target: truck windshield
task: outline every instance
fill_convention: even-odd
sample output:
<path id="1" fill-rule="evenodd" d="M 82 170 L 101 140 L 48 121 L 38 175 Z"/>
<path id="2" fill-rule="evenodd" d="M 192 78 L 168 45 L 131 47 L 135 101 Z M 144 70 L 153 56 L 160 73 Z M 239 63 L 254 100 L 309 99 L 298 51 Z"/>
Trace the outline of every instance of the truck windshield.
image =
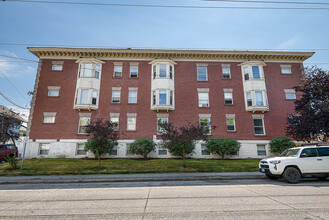
<path id="1" fill-rule="evenodd" d="M 283 157 L 296 157 L 296 156 L 298 153 L 300 149 L 286 149 L 286 150 L 282 152 L 280 156 Z"/>

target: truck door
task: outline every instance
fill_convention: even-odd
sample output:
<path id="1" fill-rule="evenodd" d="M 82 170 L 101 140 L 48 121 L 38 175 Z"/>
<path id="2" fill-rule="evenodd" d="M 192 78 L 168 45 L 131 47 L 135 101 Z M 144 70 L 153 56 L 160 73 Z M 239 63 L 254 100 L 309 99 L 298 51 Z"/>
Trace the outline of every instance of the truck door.
<path id="1" fill-rule="evenodd" d="M 302 172 L 305 173 L 319 173 L 324 172 L 324 162 L 322 158 L 323 157 L 320 157 L 316 148 L 306 148 L 301 152 L 300 159 L 302 166 Z"/>

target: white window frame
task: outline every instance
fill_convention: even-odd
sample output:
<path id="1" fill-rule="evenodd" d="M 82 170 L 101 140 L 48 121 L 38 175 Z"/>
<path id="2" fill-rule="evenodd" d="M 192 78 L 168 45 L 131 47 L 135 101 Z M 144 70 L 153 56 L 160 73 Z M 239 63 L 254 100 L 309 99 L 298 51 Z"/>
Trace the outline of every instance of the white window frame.
<path id="1" fill-rule="evenodd" d="M 208 81 L 208 74 L 207 65 L 209 64 L 197 64 L 197 81 L 199 81 L 203 82 Z M 202 74 L 200 73 L 199 75 L 199 69 L 205 69 L 205 78 L 204 80 L 204 76 L 203 72 Z"/>
<path id="2" fill-rule="evenodd" d="M 113 73 L 113 78 L 122 78 L 123 72 L 123 63 L 121 62 L 114 62 Z M 116 71 L 119 69 L 121 71 Z"/>
<path id="3" fill-rule="evenodd" d="M 81 132 L 82 128 L 82 126 L 86 126 L 86 125 L 90 124 L 91 118 L 91 113 L 79 113 L 79 123 L 78 130 L 78 134 L 89 134 L 86 132 Z M 86 121 L 89 122 L 85 125 L 81 125 L 81 123 L 82 119 L 86 119 Z"/>
<path id="4" fill-rule="evenodd" d="M 201 125 L 201 121 L 203 120 L 207 120 L 207 126 L 209 129 L 209 133 L 208 131 L 207 135 L 211 135 L 211 114 L 199 114 L 199 123 L 202 128 L 203 126 Z"/>
<path id="5" fill-rule="evenodd" d="M 226 88 L 223 89 L 224 95 L 224 105 L 231 105 L 235 104 L 233 102 L 233 89 L 224 89 Z M 228 103 L 225 101 L 230 100 L 231 102 L 232 103 Z M 230 96 L 232 97 L 229 97 Z"/>
<path id="6" fill-rule="evenodd" d="M 96 63 L 91 61 L 87 62 L 87 61 L 85 62 L 81 62 L 79 68 L 79 78 L 93 78 L 98 79 L 100 78 L 101 70 L 102 65 L 100 63 Z M 88 74 L 86 77 L 85 73 L 86 74 L 85 70 L 88 69 L 90 72 L 90 77 Z M 91 65 L 91 68 L 84 67 L 88 64 L 89 65 Z"/>
<path id="7" fill-rule="evenodd" d="M 55 71 L 63 71 L 63 65 L 64 61 L 52 61 L 52 69 L 50 70 Z"/>
<path id="8" fill-rule="evenodd" d="M 84 150 L 85 144 L 85 143 L 77 143 L 76 155 L 85 155 L 88 153 Z M 83 146 L 83 149 L 80 149 L 81 146 Z"/>
<path id="9" fill-rule="evenodd" d="M 134 87 L 129 87 L 128 90 L 128 103 L 131 104 L 137 104 L 138 90 L 138 88 Z M 132 100 L 135 99 L 135 102 L 131 102 L 131 100 Z M 131 96 L 135 93 L 137 95 L 133 96 Z"/>
<path id="10" fill-rule="evenodd" d="M 120 118 L 120 113 L 110 113 L 110 122 L 118 124 L 115 126 L 113 126 L 113 130 L 116 131 L 120 130 L 119 129 L 119 124 L 120 120 L 119 122 Z"/>
<path id="11" fill-rule="evenodd" d="M 206 151 L 207 147 L 206 148 L 206 144 L 201 144 L 200 148 L 201 150 L 201 155 L 204 156 L 211 156 L 211 153 Z"/>
<path id="12" fill-rule="evenodd" d="M 157 145 L 157 152 L 158 156 L 167 156 L 168 154 L 168 149 L 164 147 L 161 145 Z M 165 154 L 163 153 L 159 153 L 161 152 L 165 152 Z"/>
<path id="13" fill-rule="evenodd" d="M 229 132 L 235 132 L 236 130 L 236 129 L 235 114 L 226 114 L 226 131 Z M 228 121 L 230 120 L 234 120 L 233 121 L 234 130 L 230 130 L 228 129 L 229 127 Z"/>
<path id="14" fill-rule="evenodd" d="M 137 113 L 127 113 L 127 131 L 136 131 L 137 129 Z M 134 120 L 130 121 L 128 120 L 132 119 Z M 133 128 L 131 128 L 129 127 L 133 126 Z"/>
<path id="15" fill-rule="evenodd" d="M 265 129 L 264 116 L 263 114 L 253 114 L 252 116 L 253 120 L 253 124 L 254 132 L 255 136 L 262 136 L 266 135 Z M 256 134 L 256 131 L 255 120 L 261 120 L 262 124 L 263 133 L 261 134 Z M 261 126 L 256 126 L 259 127 Z"/>
<path id="16" fill-rule="evenodd" d="M 56 112 L 44 112 L 43 115 L 43 124 L 54 124 L 55 122 Z"/>
<path id="17" fill-rule="evenodd" d="M 296 91 L 293 89 L 284 89 L 285 95 L 285 99 L 288 100 L 295 100 L 296 98 Z M 293 95 L 293 97 L 289 97 L 289 95 Z"/>
<path id="18" fill-rule="evenodd" d="M 281 69 L 281 74 L 285 75 L 289 75 L 292 74 L 291 65 L 280 65 Z"/>
<path id="19" fill-rule="evenodd" d="M 249 107 L 261 107 L 268 106 L 268 104 L 267 95 L 265 91 L 261 91 L 257 90 L 258 91 L 249 91 L 245 92 L 245 98 L 246 106 Z M 257 105 L 256 94 L 256 92 L 261 92 L 262 96 L 260 97 L 262 97 L 263 105 Z M 248 100 L 251 100 L 251 104 L 253 105 L 248 105 Z M 251 99 L 248 99 L 248 93 L 250 93 L 250 95 Z"/>
<path id="20" fill-rule="evenodd" d="M 238 65 L 242 67 L 242 73 L 243 81 L 256 80 L 263 80 L 265 79 L 264 70 L 264 66 L 266 66 L 265 62 L 261 61 L 249 61 Z M 255 78 L 254 76 L 253 66 L 257 66 L 259 70 L 259 78 Z"/>
<path id="21" fill-rule="evenodd" d="M 257 155 L 260 156 L 267 156 L 266 145 L 264 144 L 258 144 L 256 145 L 257 149 Z M 262 150 L 259 149 L 259 147 L 264 147 L 264 149 Z M 262 154 L 263 153 L 265 154 Z"/>
<path id="22" fill-rule="evenodd" d="M 112 90 L 111 103 L 117 104 L 121 103 L 121 87 L 112 87 Z M 118 93 L 119 95 L 120 96 L 115 95 L 117 96 L 114 96 L 115 93 Z M 117 99 L 114 98 L 118 98 L 118 102 L 117 100 L 116 102 Z"/>
<path id="23" fill-rule="evenodd" d="M 231 79 L 231 71 L 230 64 L 224 64 L 220 65 L 222 66 L 222 79 Z M 226 73 L 225 74 L 226 76 L 228 74 L 228 77 L 225 76 L 224 78 L 224 73 L 226 69 L 227 71 L 228 69 L 228 73 Z"/>
<path id="24" fill-rule="evenodd" d="M 138 69 L 139 63 L 130 63 L 130 68 L 129 77 L 132 78 L 138 78 L 138 73 L 139 67 Z M 136 72 L 131 70 L 135 68 L 137 68 L 137 71 Z"/>
<path id="25" fill-rule="evenodd" d="M 163 123 L 162 121 L 164 118 L 165 122 L 165 123 L 169 123 L 169 114 L 157 114 L 157 134 L 162 134 L 163 131 L 162 130 L 160 124 L 159 126 L 159 121 L 160 119 L 162 124 Z"/>
<path id="26" fill-rule="evenodd" d="M 200 88 L 196 89 L 198 90 L 198 107 L 203 108 L 208 108 L 210 107 L 209 98 L 209 88 Z M 206 99 L 203 97 L 199 97 L 203 95 L 204 95 L 205 95 Z"/>
<path id="27" fill-rule="evenodd" d="M 152 64 L 152 79 L 174 79 L 174 65 L 178 64 L 170 60 L 162 60 L 156 61 L 156 60 L 151 62 L 148 64 Z M 166 71 L 166 75 L 161 77 L 160 76 L 160 66 L 163 66 L 161 65 L 165 65 Z"/>
<path id="28" fill-rule="evenodd" d="M 39 146 L 38 154 L 41 156 L 45 156 L 49 155 L 50 147 L 50 143 L 40 143 Z M 42 151 L 44 151 L 47 153 L 42 153 Z"/>
<path id="29" fill-rule="evenodd" d="M 48 86 L 48 91 L 47 96 L 50 97 L 57 97 L 59 96 L 60 86 Z"/>
<path id="30" fill-rule="evenodd" d="M 111 156 L 117 156 L 118 154 L 118 145 L 114 145 L 114 147 L 110 150 L 109 150 L 108 154 Z"/>

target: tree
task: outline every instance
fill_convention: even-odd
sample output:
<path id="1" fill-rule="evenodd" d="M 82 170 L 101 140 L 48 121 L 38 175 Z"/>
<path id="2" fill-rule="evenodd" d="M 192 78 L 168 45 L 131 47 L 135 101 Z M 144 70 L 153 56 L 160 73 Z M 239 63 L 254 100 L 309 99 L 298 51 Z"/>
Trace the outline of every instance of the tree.
<path id="1" fill-rule="evenodd" d="M 13 143 L 14 147 L 14 155 L 12 158 L 8 158 L 7 160 L 12 168 L 13 169 L 17 169 L 17 164 L 18 162 L 16 156 L 17 149 L 15 141 L 19 138 L 19 129 L 21 125 L 25 120 L 19 116 L 19 115 L 7 108 L 3 106 L 0 106 L 0 142 L 5 143 L 10 140 Z"/>
<path id="2" fill-rule="evenodd" d="M 186 156 L 194 151 L 195 147 L 195 142 L 199 140 L 207 140 L 208 137 L 207 132 L 202 126 L 189 123 L 186 125 L 179 127 L 175 127 L 170 123 L 166 123 L 162 125 L 162 134 L 161 134 L 163 141 L 163 146 L 168 149 L 171 154 L 175 156 L 180 156 L 183 160 L 183 167 L 186 168 Z"/>
<path id="3" fill-rule="evenodd" d="M 100 160 L 101 156 L 109 152 L 116 144 L 117 146 L 117 141 L 119 138 L 119 132 L 115 130 L 116 125 L 117 124 L 110 121 L 103 121 L 102 119 L 98 119 L 96 120 L 91 122 L 90 124 L 86 126 L 88 131 L 91 138 L 89 139 L 85 145 L 85 151 L 86 151 L 90 150 L 95 156 L 95 158 L 97 158 L 99 163 L 99 167 L 101 167 L 101 162 Z"/>
<path id="4" fill-rule="evenodd" d="M 218 154 L 219 155 L 224 159 L 226 155 L 230 155 L 230 156 L 235 154 L 239 151 L 240 147 L 241 144 L 236 140 L 231 138 L 215 138 L 211 137 L 207 142 L 206 147 L 208 151 L 214 154 Z"/>
<path id="5" fill-rule="evenodd" d="M 282 153 L 285 149 L 294 147 L 295 146 L 293 142 L 289 138 L 285 137 L 276 137 L 271 140 L 269 144 L 270 146 L 270 151 L 274 153 Z"/>
<path id="6" fill-rule="evenodd" d="M 305 68 L 305 79 L 300 86 L 294 87 L 295 91 L 300 94 L 295 101 L 295 107 L 296 115 L 289 115 L 288 120 L 288 125 L 286 130 L 286 134 L 292 137 L 296 140 L 305 140 L 309 141 L 312 137 L 317 136 L 323 136 L 323 141 L 326 142 L 329 134 L 329 72 L 316 67 L 310 68 Z"/>
<path id="7" fill-rule="evenodd" d="M 146 159 L 149 153 L 155 150 L 155 147 L 156 145 L 152 139 L 145 138 L 141 138 L 134 141 L 134 142 L 129 145 L 129 151 L 133 153 L 133 154 L 137 154 L 141 155 Z"/>

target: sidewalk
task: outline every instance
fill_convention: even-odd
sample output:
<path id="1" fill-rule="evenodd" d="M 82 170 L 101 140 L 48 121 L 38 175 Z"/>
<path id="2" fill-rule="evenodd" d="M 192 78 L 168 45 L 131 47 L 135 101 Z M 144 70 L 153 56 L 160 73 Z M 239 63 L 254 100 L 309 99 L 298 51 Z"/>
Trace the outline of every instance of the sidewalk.
<path id="1" fill-rule="evenodd" d="M 165 173 L 143 174 L 116 174 L 94 175 L 72 175 L 50 176 L 27 176 L 5 177 L 0 177 L 0 185 L 15 184 L 32 184 L 73 183 L 86 183 L 127 182 L 143 182 L 166 181 L 191 181 L 224 180 L 232 180 L 255 179 L 264 179 L 265 175 L 259 172 L 225 172 L 221 173 L 217 172 L 218 173 Z"/>

